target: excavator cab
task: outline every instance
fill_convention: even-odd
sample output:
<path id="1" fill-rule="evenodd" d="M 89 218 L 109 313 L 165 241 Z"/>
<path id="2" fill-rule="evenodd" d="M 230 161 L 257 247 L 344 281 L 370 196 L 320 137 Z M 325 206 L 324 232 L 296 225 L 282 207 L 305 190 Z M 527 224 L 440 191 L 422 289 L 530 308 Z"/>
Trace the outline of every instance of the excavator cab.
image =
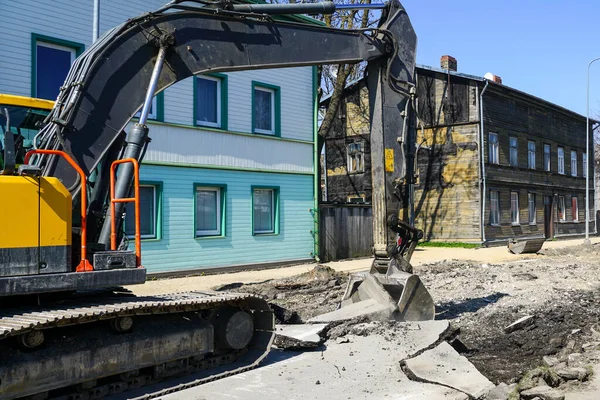
<path id="1" fill-rule="evenodd" d="M 54 105 L 52 101 L 43 100 L 11 95 L 0 94 L 0 171 L 6 170 L 3 174 L 9 174 L 9 170 L 13 172 L 19 165 L 23 163 L 26 152 L 33 148 L 33 142 L 36 136 L 43 124 L 44 120 Z"/>

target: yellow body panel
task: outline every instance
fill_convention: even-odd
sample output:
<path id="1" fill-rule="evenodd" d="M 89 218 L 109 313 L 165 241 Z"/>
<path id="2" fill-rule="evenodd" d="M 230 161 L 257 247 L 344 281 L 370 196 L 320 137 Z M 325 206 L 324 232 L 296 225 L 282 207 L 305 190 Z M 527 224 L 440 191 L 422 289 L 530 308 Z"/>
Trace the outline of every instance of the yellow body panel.
<path id="1" fill-rule="evenodd" d="M 70 193 L 57 178 L 47 177 L 0 176 L 0 217 L 3 227 L 0 231 L 0 248 L 14 248 L 54 246 L 64 246 L 71 245 L 72 215 L 72 202 Z"/>
<path id="2" fill-rule="evenodd" d="M 49 100 L 40 99 L 14 95 L 2 94 L 0 92 L 0 105 L 8 105 L 28 107 L 41 109 L 50 110 L 54 107 L 54 102 Z"/>

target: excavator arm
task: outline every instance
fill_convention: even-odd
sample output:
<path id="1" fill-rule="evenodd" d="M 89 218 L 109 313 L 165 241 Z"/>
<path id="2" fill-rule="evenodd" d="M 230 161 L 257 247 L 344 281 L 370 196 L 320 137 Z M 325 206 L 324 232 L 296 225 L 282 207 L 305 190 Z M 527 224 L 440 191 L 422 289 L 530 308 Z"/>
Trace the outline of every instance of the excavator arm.
<path id="1" fill-rule="evenodd" d="M 415 60 L 416 36 L 404 9 L 398 1 L 387 3 L 378 29 L 358 30 L 344 30 L 305 24 L 273 20 L 273 15 L 289 13 L 318 13 L 333 12 L 336 7 L 332 2 L 310 4 L 264 5 L 233 4 L 226 2 L 201 7 L 196 3 L 174 1 L 161 9 L 130 20 L 109 31 L 84 52 L 74 63 L 60 92 L 56 104 L 38 138 L 38 148 L 65 151 L 76 161 L 88 177 L 93 174 L 88 215 L 103 215 L 108 191 L 108 167 L 115 159 L 132 157 L 141 161 L 148 138 L 148 129 L 142 119 L 125 136 L 124 131 L 131 118 L 155 95 L 177 82 L 196 74 L 257 69 L 367 62 L 371 103 L 374 190 L 373 195 L 376 254 L 385 255 L 387 246 L 395 242 L 395 235 L 387 226 L 388 215 L 408 206 L 405 185 L 408 165 L 406 154 L 410 155 L 412 102 Z M 62 158 L 41 155 L 34 158 L 36 166 L 43 168 L 43 175 L 58 177 L 75 197 L 80 187 L 78 176 Z M 97 224 L 88 224 L 88 241 L 106 246 L 109 242 L 110 218 L 101 218 Z M 124 197 L 130 190 L 132 177 L 129 165 L 121 167 L 116 197 Z M 122 204 L 117 204 L 116 216 L 122 214 Z"/>

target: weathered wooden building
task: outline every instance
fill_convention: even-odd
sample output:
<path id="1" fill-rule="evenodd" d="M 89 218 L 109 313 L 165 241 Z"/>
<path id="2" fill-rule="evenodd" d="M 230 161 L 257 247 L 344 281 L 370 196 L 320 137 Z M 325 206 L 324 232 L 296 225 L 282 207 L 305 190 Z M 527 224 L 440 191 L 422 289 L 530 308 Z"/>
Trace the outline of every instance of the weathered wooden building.
<path id="1" fill-rule="evenodd" d="M 417 68 L 418 108 L 417 153 L 417 180 L 414 199 L 415 225 L 424 230 L 426 240 L 469 241 L 491 243 L 513 237 L 557 237 L 585 233 L 585 177 L 588 173 L 593 180 L 594 163 L 588 163 L 586 151 L 586 117 L 536 97 L 504 85 L 499 77 L 490 74 L 483 78 L 457 72 L 455 59 L 443 55 L 440 68 L 421 66 Z M 332 132 L 325 142 L 326 190 L 328 202 L 371 202 L 371 180 L 369 141 L 368 103 L 364 81 L 358 81 L 348 86 Z M 590 183 L 590 221 L 595 216 L 593 183 Z M 590 222 L 590 232 L 594 232 L 594 223 Z"/>

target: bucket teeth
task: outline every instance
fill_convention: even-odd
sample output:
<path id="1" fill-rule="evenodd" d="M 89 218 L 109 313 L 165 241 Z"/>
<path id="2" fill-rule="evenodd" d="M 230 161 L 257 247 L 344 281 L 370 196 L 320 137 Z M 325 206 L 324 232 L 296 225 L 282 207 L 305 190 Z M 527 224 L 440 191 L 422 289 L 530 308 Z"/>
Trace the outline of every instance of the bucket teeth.
<path id="1" fill-rule="evenodd" d="M 338 310 L 315 317 L 309 322 L 329 322 L 345 320 L 361 317 L 367 317 L 373 320 L 420 321 L 434 320 L 435 315 L 435 306 L 431 296 L 417 275 L 400 270 L 394 260 L 388 263 L 387 271 L 383 272 L 380 268 L 373 269 L 369 272 L 356 273 L 351 275 Z"/>

